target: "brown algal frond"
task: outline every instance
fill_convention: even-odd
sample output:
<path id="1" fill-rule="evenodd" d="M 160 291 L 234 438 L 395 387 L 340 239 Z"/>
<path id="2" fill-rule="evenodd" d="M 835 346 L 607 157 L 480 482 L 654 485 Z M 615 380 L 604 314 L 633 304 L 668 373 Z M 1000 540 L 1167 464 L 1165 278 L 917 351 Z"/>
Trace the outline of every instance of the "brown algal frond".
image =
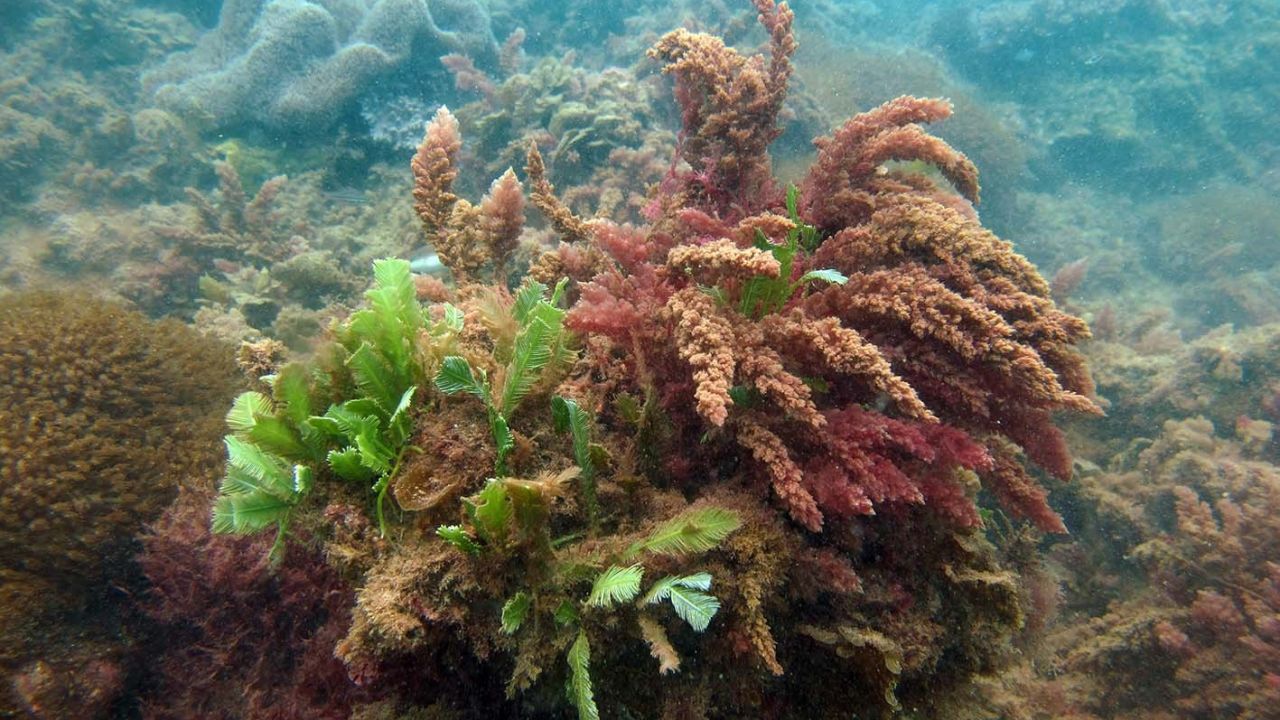
<path id="1" fill-rule="evenodd" d="M 737 440 L 740 445 L 750 451 L 754 459 L 764 467 L 769 476 L 774 491 L 786 507 L 790 517 L 812 532 L 820 532 L 824 520 L 814 498 L 804 486 L 802 471 L 791 458 L 782 439 L 753 418 L 743 418 L 737 429 Z"/>
<path id="2" fill-rule="evenodd" d="M 446 227 L 454 204 L 459 199 L 452 192 L 452 185 L 458 174 L 456 159 L 462 143 L 457 120 L 447 108 L 442 105 L 428 125 L 423 140 L 410 163 L 415 180 L 413 194 L 415 201 L 414 208 L 432 239 Z"/>
<path id="3" fill-rule="evenodd" d="M 766 344 L 764 334 L 759 327 L 743 327 L 738 340 L 740 358 L 738 368 L 739 375 L 766 399 L 777 405 L 790 417 L 803 422 L 813 429 L 820 429 L 827 423 L 814 403 L 809 386 L 799 377 L 788 371 L 784 365 L 782 356 Z"/>
<path id="4" fill-rule="evenodd" d="M 667 266 L 684 272 L 698 282 L 708 286 L 719 286 L 726 280 L 744 280 L 760 276 L 777 278 L 780 270 L 779 263 L 771 253 L 755 248 L 740 248 L 731 239 L 722 239 L 701 245 L 682 245 L 672 249 L 668 255 Z"/>
<path id="5" fill-rule="evenodd" d="M 523 189 L 512 169 L 508 168 L 506 172 L 492 183 L 488 193 L 482 200 L 479 207 L 485 239 L 491 257 L 497 268 L 497 274 L 501 275 L 512 252 L 516 246 L 524 226 L 524 207 L 525 201 Z"/>
<path id="6" fill-rule="evenodd" d="M 791 72 L 790 58 L 796 47 L 791 27 L 793 15 L 785 3 L 776 5 L 770 0 L 756 0 L 760 21 L 770 35 L 770 60 L 767 68 L 763 56 L 744 57 L 717 37 L 680 29 L 663 36 L 648 52 L 649 57 L 665 63 L 664 72 L 676 77 L 676 95 L 682 111 L 681 155 L 694 171 L 690 177 L 701 187 L 690 187 L 699 204 L 722 216 L 736 209 L 764 207 L 776 193 L 766 149 L 782 132 L 776 121 L 783 105 Z"/>
<path id="7" fill-rule="evenodd" d="M 989 383 L 1007 387 L 1016 397 L 1034 406 L 1097 412 L 1092 400 L 1063 388 L 1056 374 L 1033 348 L 1018 341 L 1012 327 L 999 315 L 952 291 L 931 277 L 917 264 L 896 269 L 854 274 L 845 286 L 827 289 L 811 298 L 811 309 L 840 317 L 852 327 L 878 328 L 883 331 L 893 328 L 916 338 L 940 345 L 966 364 L 981 367 L 983 376 L 993 378 Z"/>
<path id="8" fill-rule="evenodd" d="M 786 237 L 788 233 L 796 227 L 795 223 L 788 218 L 771 212 L 765 212 L 743 219 L 733 228 L 730 235 L 741 246 L 750 246 L 756 241 L 757 231 L 768 239 L 778 240 Z"/>
<path id="9" fill-rule="evenodd" d="M 880 175 L 882 164 L 890 160 L 921 161 L 933 164 L 963 196 L 976 204 L 979 194 L 977 169 L 966 157 L 943 141 L 924 132 L 916 123 L 937 121 L 950 116 L 952 106 L 944 100 L 902 96 L 854 117 L 832 135 L 814 141 L 819 150 L 818 158 L 801 184 L 800 210 L 807 220 L 823 228 L 834 229 L 860 224 L 875 207 L 875 195 L 903 193 L 911 187 L 891 180 L 884 189 L 877 186 L 886 179 Z"/>
<path id="10" fill-rule="evenodd" d="M 854 330 L 842 326 L 837 318 L 829 317 L 814 320 L 797 311 L 789 314 L 768 316 L 762 320 L 762 328 L 771 346 L 787 348 L 790 355 L 808 359 L 812 366 L 824 366 L 839 374 L 859 378 L 873 390 L 888 397 L 901 414 L 919 420 L 933 421 L 937 418 L 922 402 L 911 385 L 894 373 L 888 361 L 874 344 L 869 342 Z"/>
<path id="11" fill-rule="evenodd" d="M 442 264 L 449 268 L 459 282 L 471 281 L 484 266 L 489 257 L 487 239 L 483 229 L 484 217 L 480 209 L 464 199 L 458 199 L 453 204 L 446 225 L 435 235 L 433 246 Z"/>
<path id="12" fill-rule="evenodd" d="M 867 223 L 842 230 L 825 242 L 816 255 L 815 262 L 840 268 L 894 265 L 909 259 L 930 266 L 937 264 L 945 265 L 951 277 L 964 281 L 965 286 L 953 288 L 965 292 L 974 284 L 988 282 L 997 278 L 1010 282 L 1019 290 L 1047 300 L 1049 296 L 1048 284 L 1028 260 L 1014 251 L 1012 244 L 999 238 L 972 220 L 927 197 L 907 193 L 877 199 L 876 206 Z"/>
<path id="13" fill-rule="evenodd" d="M 527 158 L 526 172 L 531 188 L 531 201 L 544 215 L 566 243 L 586 242 L 591 236 L 591 224 L 576 215 L 556 196 L 554 187 L 546 177 L 545 163 L 536 145 L 531 142 Z"/>

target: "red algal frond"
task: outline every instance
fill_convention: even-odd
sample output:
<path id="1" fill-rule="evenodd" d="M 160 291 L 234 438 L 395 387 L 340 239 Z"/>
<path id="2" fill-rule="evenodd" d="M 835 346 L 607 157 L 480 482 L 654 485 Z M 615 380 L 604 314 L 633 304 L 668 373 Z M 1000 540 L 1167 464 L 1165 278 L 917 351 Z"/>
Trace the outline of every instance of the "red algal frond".
<path id="1" fill-rule="evenodd" d="M 462 145 L 458 121 L 446 107 L 442 106 L 437 111 L 427 128 L 424 138 L 411 162 L 411 167 L 415 181 L 413 192 L 415 203 L 414 208 L 424 224 L 429 236 L 439 232 L 445 227 L 457 198 L 452 192 L 452 185 L 458 174 L 456 165 L 457 155 Z"/>
<path id="2" fill-rule="evenodd" d="M 734 335 L 732 326 L 716 312 L 714 300 L 694 288 L 688 288 L 673 295 L 668 302 L 667 310 L 675 327 L 675 338 L 679 354 L 691 367 L 696 385 L 695 398 L 699 413 L 712 425 L 722 426 L 728 416 L 728 407 L 732 402 L 729 391 L 733 383 L 736 367 Z"/>
<path id="3" fill-rule="evenodd" d="M 776 121 L 783 105 L 791 72 L 790 58 L 796 47 L 791 27 L 793 16 L 786 3 L 776 4 L 771 0 L 755 0 L 760 20 L 770 34 L 770 59 L 767 67 L 763 56 L 745 57 L 726 45 L 720 38 L 680 29 L 663 36 L 649 51 L 649 57 L 665 62 L 664 72 L 676 76 L 675 92 L 682 109 L 681 155 L 692 169 L 684 188 L 692 204 L 719 217 L 743 217 L 775 200 L 778 194 L 770 169 L 767 147 L 782 133 Z"/>
<path id="4" fill-rule="evenodd" d="M 1061 518 L 1047 503 L 1047 491 L 1028 475 L 1027 471 L 1009 448 L 1002 448 L 993 453 L 994 464 L 991 470 L 983 474 L 984 484 L 996 495 L 1002 506 L 1014 516 L 1029 520 L 1045 532 L 1066 534 L 1067 530 Z"/>
<path id="5" fill-rule="evenodd" d="M 813 497 L 804 485 L 805 475 L 791 458 L 782 440 L 754 419 L 746 418 L 739 426 L 737 436 L 738 441 L 768 473 L 774 491 L 783 503 L 792 519 L 812 532 L 822 531 L 823 517 Z"/>
<path id="6" fill-rule="evenodd" d="M 881 165 L 890 160 L 923 161 L 934 165 L 963 196 L 976 203 L 979 193 L 977 170 L 965 156 L 943 141 L 924 132 L 916 123 L 939 121 L 951 115 L 951 105 L 944 100 L 904 96 L 890 101 L 873 110 L 855 116 L 831 136 L 814 140 L 819 152 L 817 161 L 801 183 L 800 209 L 805 218 L 823 228 L 837 229 L 862 223 L 874 207 L 873 197 L 886 191 L 904 189 L 901 183 L 887 183 L 882 187 Z"/>

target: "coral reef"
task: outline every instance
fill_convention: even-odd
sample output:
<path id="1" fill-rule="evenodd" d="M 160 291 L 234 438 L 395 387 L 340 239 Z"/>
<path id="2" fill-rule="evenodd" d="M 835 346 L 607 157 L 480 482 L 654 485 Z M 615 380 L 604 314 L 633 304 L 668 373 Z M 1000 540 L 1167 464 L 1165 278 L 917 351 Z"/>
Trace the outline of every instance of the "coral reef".
<path id="1" fill-rule="evenodd" d="M 144 80 L 154 91 L 157 104 L 215 128 L 241 127 L 252 124 L 304 134 L 322 132 L 333 126 L 369 88 L 393 78 L 423 78 L 441 74 L 437 58 L 452 51 L 486 62 L 496 61 L 497 49 L 485 4 L 468 0 L 380 0 L 370 3 L 340 2 L 313 3 L 278 0 L 235 0 L 224 3 L 217 28 L 203 36 L 192 51 L 176 55 Z"/>
<path id="2" fill-rule="evenodd" d="M 123 685 L 128 633 L 121 630 L 129 593 L 138 591 L 136 573 L 129 559 L 135 548 L 134 536 L 166 506 L 180 485 L 209 474 L 217 459 L 208 447 L 217 413 L 234 387 L 236 374 L 228 351 L 173 321 L 155 325 L 138 313 L 87 296 L 30 292 L 8 295 L 0 312 L 0 417 L 4 428 L 0 437 L 0 574 L 4 575 L 3 644 L 0 665 L 14 679 L 0 707 L 11 713 L 17 702 L 38 717 L 88 716 L 110 704 Z"/>

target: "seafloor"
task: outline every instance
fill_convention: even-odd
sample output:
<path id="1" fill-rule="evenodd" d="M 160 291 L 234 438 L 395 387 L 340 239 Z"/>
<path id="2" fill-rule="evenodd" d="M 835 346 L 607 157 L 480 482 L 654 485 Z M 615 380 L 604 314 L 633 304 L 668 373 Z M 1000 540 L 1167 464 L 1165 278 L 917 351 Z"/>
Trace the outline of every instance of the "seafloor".
<path id="1" fill-rule="evenodd" d="M 362 718 L 848 718 L 1206 720 L 1280 718 L 1280 158 L 1280 5 L 1271 0 L 990 0 L 971 2 L 772 1 L 284 0 L 4 0 L 0 12 L 0 718 Z"/>

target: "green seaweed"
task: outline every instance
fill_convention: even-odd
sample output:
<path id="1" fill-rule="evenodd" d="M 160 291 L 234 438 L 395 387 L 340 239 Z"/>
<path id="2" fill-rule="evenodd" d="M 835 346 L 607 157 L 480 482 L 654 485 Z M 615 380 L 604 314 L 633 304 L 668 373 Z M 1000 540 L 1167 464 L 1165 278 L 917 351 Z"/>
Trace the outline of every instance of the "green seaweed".
<path id="1" fill-rule="evenodd" d="M 557 368 L 563 365 L 569 353 L 563 323 L 565 311 L 557 307 L 567 283 L 563 281 L 547 296 L 548 287 L 531 279 L 517 292 L 512 309 L 512 318 L 519 328 L 511 355 L 502 375 L 504 381 L 501 388 L 491 387 L 485 370 L 472 368 L 466 359 L 457 355 L 445 357 L 435 379 L 436 389 L 447 395 L 462 393 L 473 395 L 485 404 L 492 437 L 496 446 L 495 475 L 508 476 L 506 460 L 515 443 L 507 420 L 548 368 Z"/>
<path id="2" fill-rule="evenodd" d="M 214 510 L 213 531 L 246 535 L 276 525 L 278 535 L 271 555 L 280 556 L 291 513 L 309 491 L 315 471 L 324 466 L 334 478 L 369 484 L 374 496 L 374 513 L 383 537 L 387 532 L 385 509 L 387 491 L 411 446 L 413 403 L 424 372 L 418 336 L 426 328 L 432 338 L 445 338 L 460 329 L 460 315 L 447 313 L 444 322 L 428 327 L 421 307 L 417 302 L 408 261 L 387 259 L 374 262 L 374 285 L 366 294 L 368 305 L 335 330 L 339 342 L 332 355 L 337 360 L 326 388 L 320 365 L 299 363 L 288 364 L 268 380 L 272 396 L 253 391 L 241 394 L 228 412 L 227 469 Z M 323 415 L 313 414 L 325 389 L 335 394 Z"/>
<path id="3" fill-rule="evenodd" d="M 771 253 L 780 265 L 777 277 L 759 276 L 751 278 L 743 283 L 737 305 L 739 313 L 755 319 L 780 311 L 795 294 L 812 282 L 817 281 L 843 285 L 848 279 L 835 269 L 821 269 L 808 271 L 795 281 L 790 280 L 797 256 L 806 257 L 814 251 L 821 242 L 821 236 L 816 227 L 807 224 L 800 218 L 797 207 L 798 189 L 792 184 L 787 191 L 786 202 L 789 218 L 793 224 L 783 243 L 774 244 L 757 228 L 755 235 L 755 246 L 759 249 Z M 716 292 L 716 296 L 724 300 L 723 292 Z"/>

